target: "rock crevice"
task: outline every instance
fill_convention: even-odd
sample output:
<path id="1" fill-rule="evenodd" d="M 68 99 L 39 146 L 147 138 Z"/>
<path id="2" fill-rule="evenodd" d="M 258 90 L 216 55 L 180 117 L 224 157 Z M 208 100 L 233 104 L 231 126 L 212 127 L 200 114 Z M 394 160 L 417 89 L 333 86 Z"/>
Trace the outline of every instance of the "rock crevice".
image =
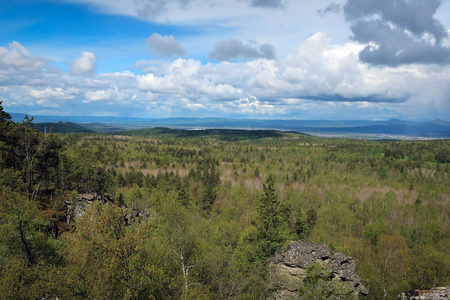
<path id="1" fill-rule="evenodd" d="M 334 253 L 327 245 L 301 242 L 291 241 L 288 247 L 287 251 L 277 251 L 274 257 L 270 259 L 269 268 L 270 279 L 273 292 L 270 299 L 287 299 L 298 298 L 300 289 L 303 285 L 303 281 L 307 274 L 307 269 L 311 264 L 316 263 L 327 267 L 333 276 L 332 281 L 339 282 L 344 286 L 347 292 L 359 296 L 368 294 L 368 289 L 362 285 L 362 281 L 360 277 L 355 274 L 356 263 L 351 257 L 340 253 Z"/>

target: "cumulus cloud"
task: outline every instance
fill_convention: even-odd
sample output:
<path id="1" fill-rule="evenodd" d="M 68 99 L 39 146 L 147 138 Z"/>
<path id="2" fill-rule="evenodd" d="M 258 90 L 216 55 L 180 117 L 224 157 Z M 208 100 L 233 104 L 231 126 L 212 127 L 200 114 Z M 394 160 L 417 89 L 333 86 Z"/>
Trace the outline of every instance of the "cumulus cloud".
<path id="1" fill-rule="evenodd" d="M 77 109 L 76 113 L 96 114 L 95 107 L 117 113 L 141 111 L 151 107 L 150 113 L 163 116 L 185 115 L 191 110 L 198 114 L 241 114 L 245 116 L 266 114 L 278 117 L 285 115 L 294 118 L 331 117 L 326 112 L 337 111 L 343 114 L 362 112 L 366 115 L 375 116 L 380 114 L 394 116 L 444 117 L 450 113 L 449 108 L 450 74 L 447 66 L 419 64 L 409 64 L 396 67 L 374 66 L 362 62 L 358 57 L 366 45 L 352 41 L 343 45 L 334 45 L 325 33 L 316 33 L 299 45 L 291 55 L 274 60 L 262 59 L 234 62 L 203 63 L 199 60 L 178 58 L 173 61 L 142 61 L 136 64 L 145 70 L 137 76 L 130 72 L 102 73 L 89 76 L 81 76 L 53 68 L 36 70 L 32 72 L 21 71 L 9 74 L 8 80 L 2 82 L 1 77 L 7 75 L 0 73 L 0 90 L 6 107 L 57 107 L 63 112 L 69 109 Z M 33 86 L 28 85 L 30 81 L 34 82 Z"/>
<path id="2" fill-rule="evenodd" d="M 222 81 L 218 78 L 213 79 L 215 70 L 209 70 L 198 61 L 191 59 L 185 60 L 180 58 L 171 63 L 168 63 L 159 67 L 159 77 L 153 73 L 149 73 L 145 75 L 137 76 L 138 88 L 142 91 L 150 92 L 154 94 L 162 94 L 177 95 L 184 98 L 191 98 L 215 100 L 223 99 L 236 99 L 242 95 L 242 91 L 228 83 Z"/>
<path id="3" fill-rule="evenodd" d="M 324 107 L 336 109 L 343 113 L 347 107 L 354 113 L 359 110 L 374 116 L 377 112 L 389 115 L 401 114 L 404 109 L 402 103 L 409 103 L 414 95 L 423 101 L 418 107 L 429 106 L 431 101 L 436 103 L 435 107 L 443 108 L 448 100 L 442 100 L 446 89 L 450 87 L 450 81 L 445 85 L 441 84 L 450 78 L 450 74 L 445 75 L 445 69 L 436 67 L 432 72 L 428 66 L 415 65 L 400 67 L 396 69 L 386 67 L 375 68 L 361 62 L 358 58 L 358 54 L 365 46 L 358 43 L 348 43 L 344 45 L 332 45 L 326 34 L 318 32 L 301 44 L 293 54 L 278 60 L 253 60 L 245 62 L 221 62 L 217 64 L 202 64 L 198 61 L 179 59 L 173 62 L 160 63 L 151 67 L 148 74 L 137 76 L 138 87 L 141 92 L 151 92 L 155 99 L 197 99 L 206 109 L 232 113 L 255 114 L 290 114 L 311 108 L 311 114 L 327 116 Z M 422 87 L 430 84 L 434 87 L 432 93 L 436 98 L 424 94 Z M 315 113 L 314 109 L 324 109 L 324 114 Z M 432 84 L 436 79 L 440 84 Z"/>
<path id="4" fill-rule="evenodd" d="M 29 95 L 32 99 L 36 99 L 36 103 L 40 106 L 50 108 L 58 108 L 65 102 L 60 100 L 66 100 L 75 99 L 79 92 L 80 92 L 78 88 L 74 88 L 70 87 L 71 88 L 53 87 L 47 87 L 43 89 L 32 89 L 34 88 L 29 89 Z M 20 87 L 26 91 L 27 87 Z"/>
<path id="5" fill-rule="evenodd" d="M 173 36 L 162 36 L 157 33 L 153 33 L 146 41 L 150 47 L 150 51 L 160 58 L 166 58 L 174 56 L 186 56 L 186 51 L 180 44 L 176 42 Z"/>
<path id="6" fill-rule="evenodd" d="M 82 103 L 88 103 L 96 101 L 112 101 L 110 100 L 118 101 L 122 101 L 128 98 L 129 96 L 128 94 L 120 90 L 115 86 L 114 88 L 106 90 L 101 90 L 89 91 L 84 94 L 85 98 Z"/>
<path id="7" fill-rule="evenodd" d="M 237 39 L 228 39 L 217 42 L 213 49 L 210 53 L 208 58 L 219 61 L 227 61 L 238 58 L 249 59 L 265 58 L 266 59 L 275 59 L 275 48 L 271 44 L 267 44 L 258 45 L 253 42 L 248 42 L 245 44 L 241 41 Z"/>
<path id="8" fill-rule="evenodd" d="M 41 90 L 34 89 L 30 89 L 30 96 L 37 99 L 71 99 L 75 98 L 75 95 L 79 93 L 79 89 L 75 88 L 71 88 L 65 89 L 59 87 L 55 88 L 53 88 L 49 87 Z"/>
<path id="9" fill-rule="evenodd" d="M 346 20 L 352 23 L 351 28 L 354 40 L 367 45 L 360 53 L 360 59 L 369 63 L 383 65 L 395 65 L 415 63 L 422 63 L 427 64 L 431 63 L 444 64 L 450 64 L 450 48 L 443 46 L 442 41 L 448 37 L 447 31 L 439 20 L 433 17 L 442 3 L 438 0 L 348 0 L 343 9 Z"/>
<path id="10" fill-rule="evenodd" d="M 185 60 L 180 58 L 171 63 L 163 64 L 158 66 L 158 74 L 151 73 L 137 77 L 138 89 L 145 91 L 150 91 L 153 93 L 164 93 L 169 94 L 182 93 L 184 89 L 192 89 L 198 84 L 198 80 L 201 79 L 198 75 L 201 66 L 201 62 L 191 59 Z"/>
<path id="11" fill-rule="evenodd" d="M 8 48 L 4 47 L 0 47 L 0 73 L 8 73 L 27 72 L 39 70 L 45 66 L 48 61 L 44 58 L 32 55 L 27 49 L 18 42 L 14 41 L 14 42 L 8 44 Z"/>
<path id="12" fill-rule="evenodd" d="M 203 99 L 210 101 L 223 101 L 236 104 L 238 99 L 255 99 L 261 103 L 277 104 L 278 109 L 285 99 L 308 99 L 316 101 L 349 102 L 397 103 L 405 101 L 408 96 L 408 90 L 404 84 L 400 84 L 387 72 L 378 74 L 359 62 L 357 56 L 362 46 L 352 43 L 342 46 L 330 45 L 328 37 L 322 32 L 314 35 L 303 43 L 296 52 L 285 58 L 278 60 L 254 60 L 236 63 L 222 62 L 216 65 L 209 64 L 203 65 L 199 61 L 179 59 L 147 68 L 148 74 L 137 76 L 138 88 L 142 91 L 149 91 L 156 95 L 173 95 L 170 97 L 181 97 Z M 266 105 L 265 112 L 271 107 Z"/>
<path id="13" fill-rule="evenodd" d="M 83 74 L 84 75 L 91 75 L 95 74 L 97 65 L 97 60 L 93 52 L 81 52 L 73 62 L 70 70 L 72 74 L 79 75 Z"/>

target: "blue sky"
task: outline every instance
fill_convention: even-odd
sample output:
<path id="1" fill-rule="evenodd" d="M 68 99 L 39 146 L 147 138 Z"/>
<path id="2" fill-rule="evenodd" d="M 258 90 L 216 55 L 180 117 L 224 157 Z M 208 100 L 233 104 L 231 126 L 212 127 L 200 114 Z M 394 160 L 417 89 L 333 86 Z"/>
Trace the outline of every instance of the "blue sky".
<path id="1" fill-rule="evenodd" d="M 289 0 L 115 0 L 1 0 L 0 13 L 0 98 L 6 111 L 42 115 L 101 115 L 141 117 L 212 117 L 286 119 L 385 119 L 396 118 L 413 120 L 439 119 L 450 120 L 450 0 L 319 0 L 315 1 Z"/>

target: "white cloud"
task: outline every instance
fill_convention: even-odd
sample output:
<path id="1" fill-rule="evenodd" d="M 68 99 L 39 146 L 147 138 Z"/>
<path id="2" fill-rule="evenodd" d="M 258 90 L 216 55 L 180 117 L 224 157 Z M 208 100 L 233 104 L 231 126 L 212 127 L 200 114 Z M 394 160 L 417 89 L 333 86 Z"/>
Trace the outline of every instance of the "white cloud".
<path id="1" fill-rule="evenodd" d="M 137 76 L 138 85 L 139 89 L 143 91 L 149 91 L 153 93 L 165 93 L 170 94 L 174 93 L 181 92 L 180 87 L 176 83 L 173 76 L 161 78 L 162 77 L 157 77 L 150 73 L 142 76 Z"/>
<path id="2" fill-rule="evenodd" d="M 122 91 L 121 91 L 116 87 L 112 88 L 114 89 L 103 90 L 89 91 L 85 93 L 85 100 L 83 100 L 84 103 L 88 103 L 96 101 L 105 101 L 107 100 L 122 101 L 128 98 L 132 98 L 128 94 Z"/>
<path id="3" fill-rule="evenodd" d="M 422 102 L 415 103 L 414 107 L 424 107 L 433 102 L 437 104 L 432 106 L 435 113 L 450 103 L 442 97 L 449 86 L 450 74 L 446 75 L 446 68 L 436 66 L 434 72 L 424 66 L 412 65 L 399 68 L 375 68 L 359 61 L 357 55 L 363 46 L 355 43 L 349 43 L 342 45 L 333 45 L 325 33 L 317 33 L 301 44 L 293 54 L 277 61 L 257 60 L 241 63 L 202 64 L 194 60 L 177 60 L 171 63 L 156 65 L 151 68 L 154 73 L 138 76 L 138 85 L 140 89 L 160 93 L 178 94 L 182 97 L 209 99 L 209 101 L 226 101 L 225 110 L 233 106 L 238 110 L 249 112 L 271 113 L 289 113 L 290 110 L 303 109 L 305 104 L 288 103 L 283 99 L 309 99 L 307 103 L 314 103 L 315 107 L 326 105 L 330 110 L 330 103 L 339 103 L 336 109 L 351 107 L 353 111 L 357 111 L 357 105 L 352 103 L 365 103 L 359 108 L 372 112 L 384 108 L 400 114 L 402 113 L 399 102 L 408 102 L 413 94 Z M 229 87 L 229 94 L 218 90 L 218 86 Z M 433 89 L 427 92 L 422 89 L 424 85 L 432 85 Z M 260 102 L 250 101 L 251 105 L 239 99 L 256 99 Z M 419 108 L 413 113 L 418 114 Z M 439 78 L 438 82 L 432 83 Z"/>
<path id="4" fill-rule="evenodd" d="M 75 75 L 81 75 L 79 74 L 90 75 L 94 75 L 96 71 L 97 65 L 96 58 L 93 52 L 81 52 L 73 62 L 71 68 L 71 73 Z"/>
<path id="5" fill-rule="evenodd" d="M 149 91 L 153 93 L 177 94 L 181 97 L 193 97 L 210 99 L 227 99 L 240 97 L 242 92 L 239 88 L 235 88 L 232 84 L 221 82 L 214 82 L 200 62 L 192 59 L 185 60 L 183 59 L 178 59 L 173 62 L 158 66 L 157 68 L 158 76 L 153 73 L 149 73 L 145 75 L 137 76 L 138 88 L 142 91 Z"/>
<path id="6" fill-rule="evenodd" d="M 5 106 L 31 106 L 36 104 L 51 108 L 59 106 L 63 111 L 67 103 L 83 103 L 76 108 L 103 105 L 102 112 L 108 108 L 120 115 L 125 104 L 130 111 L 138 111 L 144 115 L 146 107 L 152 108 L 149 112 L 158 116 L 185 115 L 187 109 L 196 113 L 214 115 L 220 114 L 265 115 L 276 117 L 285 116 L 292 118 L 318 117 L 329 118 L 333 115 L 344 118 L 352 118 L 352 114 L 375 117 L 380 115 L 393 116 L 446 118 L 450 113 L 450 74 L 447 67 L 435 65 L 407 65 L 400 67 L 372 67 L 358 60 L 357 54 L 363 46 L 353 43 L 334 45 L 325 33 L 316 33 L 299 45 L 293 53 L 278 60 L 259 59 L 243 62 L 202 63 L 198 60 L 179 58 L 173 61 L 140 61 L 135 66 L 144 68 L 144 75 L 136 75 L 128 71 L 87 76 L 79 76 L 73 72 L 64 72 L 55 68 L 49 69 L 36 68 L 29 71 L 16 66 L 13 73 L 0 73 L 0 88 Z M 20 46 L 19 57 L 36 57 Z"/>
<path id="7" fill-rule="evenodd" d="M 75 95 L 79 93 L 79 89 L 74 88 L 70 88 L 66 90 L 65 90 L 61 88 L 46 88 L 42 90 L 30 89 L 30 96 L 37 99 L 71 99 L 75 98 Z"/>
<path id="8" fill-rule="evenodd" d="M 264 98 L 270 98 L 275 99 L 296 96 L 313 96 L 340 93 L 350 97 L 359 96 L 369 96 L 369 91 L 362 90 L 364 86 L 362 74 L 365 67 L 359 64 L 355 53 L 358 49 L 353 43 L 340 47 L 329 45 L 329 41 L 325 34 L 319 32 L 303 43 L 294 54 L 278 61 L 271 61 L 263 59 L 254 60 L 243 63 L 230 63 L 224 62 L 216 65 L 210 64 L 202 65 L 199 61 L 178 59 L 171 63 L 156 65 L 147 68 L 151 73 L 137 77 L 139 89 L 155 93 L 186 94 L 190 93 L 199 97 L 203 95 L 212 99 L 236 100 L 245 97 L 255 96 L 259 99 Z"/>
<path id="9" fill-rule="evenodd" d="M 4 73 L 8 74 L 22 72 L 27 72 L 39 70 L 45 66 L 47 62 L 45 58 L 40 57 L 32 55 L 27 49 L 18 42 L 14 41 L 14 42 L 8 44 L 9 49 L 5 47 L 0 47 L 0 74 Z"/>

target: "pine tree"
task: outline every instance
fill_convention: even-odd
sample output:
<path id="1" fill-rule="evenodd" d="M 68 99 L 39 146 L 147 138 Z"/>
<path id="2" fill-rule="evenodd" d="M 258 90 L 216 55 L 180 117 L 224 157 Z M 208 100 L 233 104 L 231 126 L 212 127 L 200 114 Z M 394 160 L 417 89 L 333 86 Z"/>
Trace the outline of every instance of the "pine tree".
<path id="1" fill-rule="evenodd" d="M 258 251 L 261 258 L 267 258 L 274 254 L 277 248 L 281 246 L 286 239 L 283 232 L 286 227 L 286 223 L 288 212 L 287 208 L 279 201 L 275 192 L 274 181 L 275 180 L 273 175 L 269 175 L 263 185 L 263 193 L 260 200 L 260 205 L 258 211 L 257 226 Z"/>
<path id="2" fill-rule="evenodd" d="M 308 238 L 310 233 L 310 231 L 309 227 L 306 223 L 303 217 L 303 215 L 300 210 L 296 219 L 295 226 L 295 231 L 299 240 L 304 240 Z"/>
<path id="3" fill-rule="evenodd" d="M 202 209 L 206 210 L 210 210 L 212 205 L 215 201 L 217 196 L 215 188 L 215 186 L 211 184 L 208 184 L 205 188 L 204 193 L 203 191 L 202 201 L 201 206 L 202 204 Z"/>
<path id="4" fill-rule="evenodd" d="M 12 137 L 11 136 L 11 124 L 14 124 L 11 120 L 11 115 L 7 113 L 3 110 L 2 101 L 0 101 L 0 170 L 2 170 L 3 169 L 7 159 L 10 155 L 8 155 L 11 149 L 10 141 Z"/>
<path id="5" fill-rule="evenodd" d="M 191 201 L 191 200 L 190 196 L 188 192 L 184 186 L 182 186 L 178 194 L 177 199 L 183 206 L 189 206 L 189 204 Z"/>

